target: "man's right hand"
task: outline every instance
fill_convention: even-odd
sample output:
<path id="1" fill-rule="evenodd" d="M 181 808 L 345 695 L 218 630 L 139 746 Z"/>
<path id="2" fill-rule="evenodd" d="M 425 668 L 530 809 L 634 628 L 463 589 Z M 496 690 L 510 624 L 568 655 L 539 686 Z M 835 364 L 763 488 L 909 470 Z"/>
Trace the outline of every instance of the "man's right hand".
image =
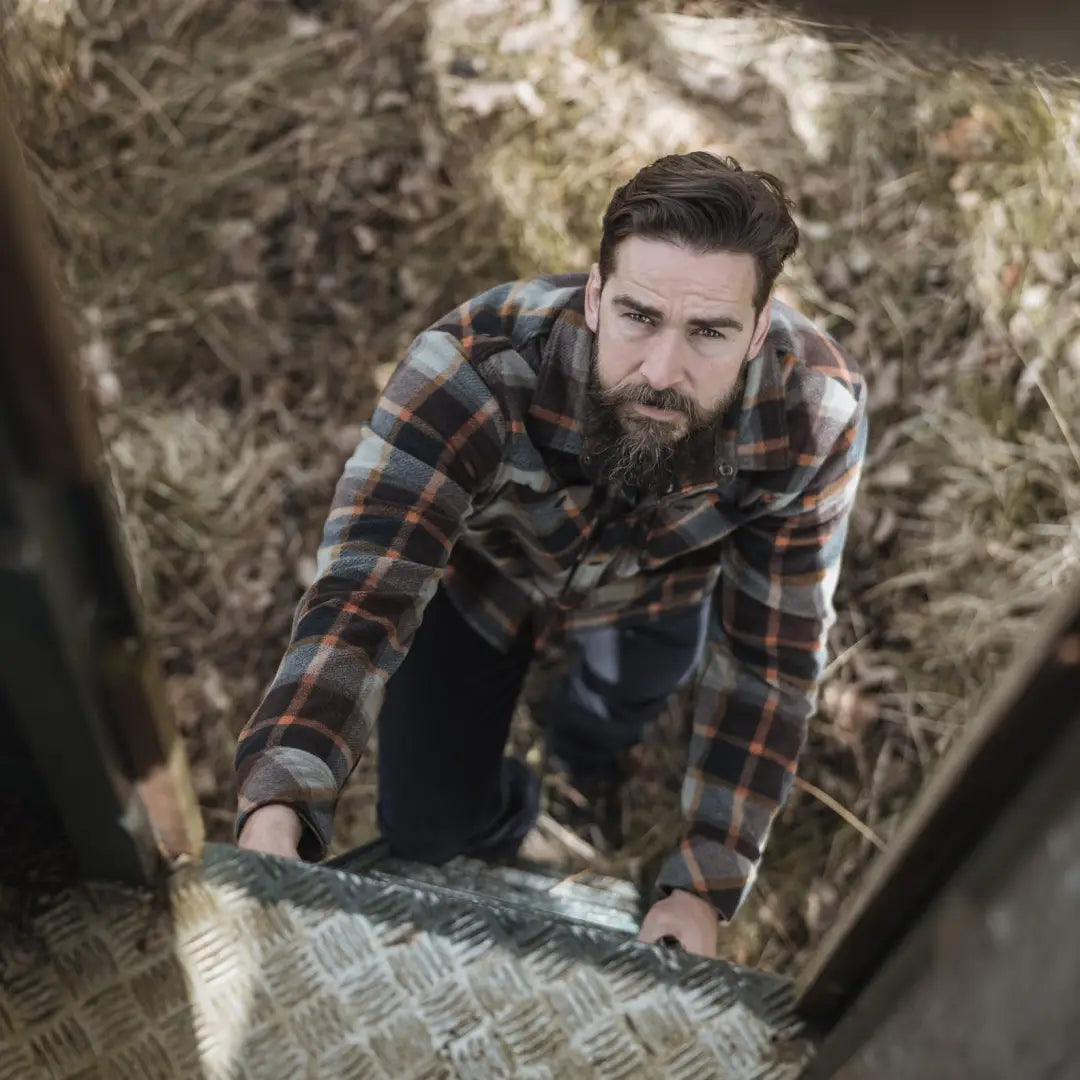
<path id="1" fill-rule="evenodd" d="M 268 804 L 253 811 L 244 824 L 238 840 L 238 847 L 287 858 L 299 858 L 298 847 L 302 831 L 302 820 L 291 807 L 283 804 Z"/>

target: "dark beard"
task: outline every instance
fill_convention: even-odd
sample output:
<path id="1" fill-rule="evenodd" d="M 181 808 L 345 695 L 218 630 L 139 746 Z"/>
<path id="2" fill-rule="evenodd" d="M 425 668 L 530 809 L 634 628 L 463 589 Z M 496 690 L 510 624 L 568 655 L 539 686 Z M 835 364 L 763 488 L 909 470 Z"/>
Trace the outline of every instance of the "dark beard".
<path id="1" fill-rule="evenodd" d="M 745 380 L 745 362 L 737 383 L 713 410 L 704 410 L 693 400 L 672 389 L 657 390 L 642 384 L 607 390 L 600 383 L 597 362 L 597 347 L 594 339 L 590 361 L 583 451 L 594 464 L 599 482 L 610 489 L 630 488 L 640 495 L 660 495 L 667 492 L 680 474 L 687 470 L 698 452 L 698 436 L 702 430 L 711 427 L 742 393 Z M 682 413 L 686 418 L 686 429 L 677 435 L 671 422 L 647 419 L 633 411 L 634 403 Z"/>

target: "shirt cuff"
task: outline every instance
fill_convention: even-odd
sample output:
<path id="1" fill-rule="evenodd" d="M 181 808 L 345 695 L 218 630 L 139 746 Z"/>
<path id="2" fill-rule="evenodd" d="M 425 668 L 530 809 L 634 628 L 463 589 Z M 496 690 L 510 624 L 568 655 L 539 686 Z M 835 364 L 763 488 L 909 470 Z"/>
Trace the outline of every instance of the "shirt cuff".
<path id="1" fill-rule="evenodd" d="M 297 813 L 303 823 L 298 853 L 306 861 L 318 861 L 324 857 L 331 841 L 333 814 L 338 792 L 330 767 L 324 760 L 308 752 L 288 747 L 275 747 L 263 751 L 253 758 L 238 779 L 238 809 L 234 834 L 238 838 L 245 823 L 253 812 L 263 806 L 273 804 L 287 805 Z"/>
<path id="2" fill-rule="evenodd" d="M 661 868 L 656 881 L 656 892 L 665 897 L 677 888 L 700 896 L 710 903 L 723 921 L 729 921 L 734 917 L 756 877 L 756 864 L 715 839 L 692 834 L 683 840 L 678 849 L 670 855 Z"/>

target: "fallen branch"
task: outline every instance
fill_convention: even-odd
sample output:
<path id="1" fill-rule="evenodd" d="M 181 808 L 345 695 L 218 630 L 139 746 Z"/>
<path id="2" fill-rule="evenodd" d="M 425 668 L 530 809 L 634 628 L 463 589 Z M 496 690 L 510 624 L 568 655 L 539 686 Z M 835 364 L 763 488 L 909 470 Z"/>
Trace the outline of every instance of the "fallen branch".
<path id="1" fill-rule="evenodd" d="M 869 826 L 863 822 L 844 806 L 820 788 L 797 776 L 795 776 L 795 786 L 813 797 L 832 810 L 880 850 L 884 851 L 886 846 L 885 841 Z"/>

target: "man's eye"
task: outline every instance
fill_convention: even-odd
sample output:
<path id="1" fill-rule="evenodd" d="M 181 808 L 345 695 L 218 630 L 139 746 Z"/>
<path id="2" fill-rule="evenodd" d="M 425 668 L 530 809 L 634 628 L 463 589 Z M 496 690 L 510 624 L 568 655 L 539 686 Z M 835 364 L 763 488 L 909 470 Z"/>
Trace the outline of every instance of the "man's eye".
<path id="1" fill-rule="evenodd" d="M 700 328 L 698 332 L 700 335 L 709 339 L 722 340 L 725 338 L 725 334 L 722 332 L 712 328 L 704 327 L 706 328 Z"/>
<path id="2" fill-rule="evenodd" d="M 650 317 L 639 312 L 630 311 L 624 313 L 625 317 L 632 321 L 647 325 L 652 325 L 652 320 Z"/>

